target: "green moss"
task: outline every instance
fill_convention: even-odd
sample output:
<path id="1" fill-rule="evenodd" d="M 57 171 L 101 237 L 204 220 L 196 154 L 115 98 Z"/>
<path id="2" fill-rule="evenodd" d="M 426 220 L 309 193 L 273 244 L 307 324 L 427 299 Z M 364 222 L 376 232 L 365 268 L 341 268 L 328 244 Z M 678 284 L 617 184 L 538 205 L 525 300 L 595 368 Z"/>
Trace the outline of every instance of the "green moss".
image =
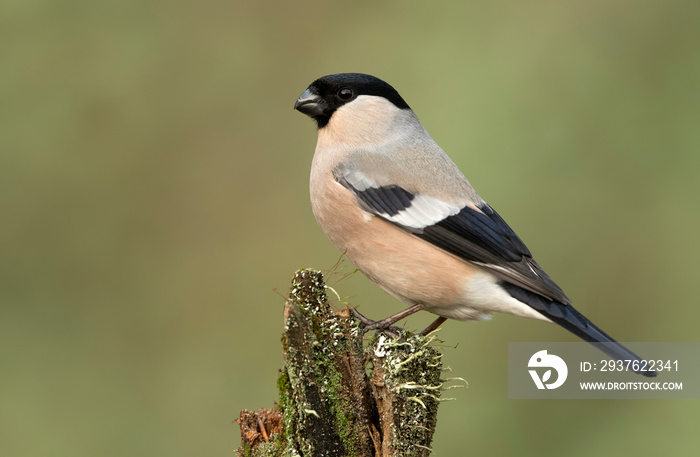
<path id="1" fill-rule="evenodd" d="M 278 436 L 277 440 L 286 442 L 288 436 L 292 436 L 294 432 L 292 420 L 287 419 L 292 417 L 286 412 L 289 407 L 289 397 L 288 397 L 291 387 L 289 377 L 285 370 L 281 370 L 277 380 L 277 386 L 279 394 L 279 406 L 283 413 L 283 423 L 282 432 Z"/>
<path id="2" fill-rule="evenodd" d="M 285 331 L 282 341 L 286 366 L 278 377 L 279 405 L 283 412 L 283 429 L 271 442 L 257 446 L 252 455 L 259 456 L 325 455 L 354 457 L 372 454 L 376 440 L 390 439 L 398 456 L 426 456 L 431 439 L 440 392 L 440 354 L 429 346 L 433 337 L 419 337 L 405 332 L 399 342 L 379 335 L 364 354 L 355 318 L 333 313 L 327 301 L 326 288 L 321 273 L 313 270 L 300 270 L 295 274 L 285 310 Z M 373 360 L 375 373 L 382 373 L 382 384 L 390 391 L 383 404 L 391 410 L 391 424 L 377 422 L 377 401 L 370 385 L 366 360 Z"/>
<path id="3" fill-rule="evenodd" d="M 386 387 L 394 394 L 392 406 L 393 424 L 393 434 L 392 447 L 397 451 L 397 455 L 413 456 L 424 455 L 429 451 L 429 446 L 436 423 L 437 410 L 442 386 L 440 376 L 442 364 L 440 353 L 429 345 L 435 340 L 433 336 L 423 337 L 405 332 L 400 340 L 388 339 L 382 335 L 378 336 L 371 347 L 377 357 L 375 363 L 381 363 L 382 380 L 386 383 Z"/>
<path id="4" fill-rule="evenodd" d="M 343 389 L 342 380 L 340 374 L 331 366 L 328 372 L 325 373 L 328 381 L 328 389 L 327 394 L 336 423 L 335 429 L 336 429 L 342 442 L 347 455 L 351 457 L 355 456 L 357 451 L 358 445 L 357 440 L 359 436 L 358 431 L 356 427 L 360 425 L 357 423 L 352 404 L 346 400 L 343 394 Z"/>
<path id="5" fill-rule="evenodd" d="M 359 355 L 360 351 L 355 332 L 350 331 L 352 319 L 334 314 L 327 302 L 326 290 L 321 273 L 310 270 L 301 270 L 295 275 L 290 293 L 291 301 L 298 305 L 302 315 L 298 317 L 290 310 L 287 325 L 307 327 L 311 332 L 303 332 L 303 341 L 286 345 L 287 372 L 288 376 L 280 390 L 280 396 L 291 387 L 295 393 L 294 419 L 287 429 L 290 433 L 296 427 L 307 428 L 309 419 L 305 413 L 308 400 L 297 396 L 304 393 L 304 383 L 312 383 L 316 386 L 324 412 L 323 419 L 340 441 L 344 454 L 350 456 L 358 455 L 359 443 L 358 422 L 353 411 L 354 407 L 348 396 L 348 388 L 335 364 L 343 362 L 353 342 Z M 300 344 L 303 348 L 303 354 L 292 348 Z M 287 420 L 287 413 L 291 408 L 285 402 L 285 423 Z M 311 449 L 310 443 L 300 443 L 302 448 Z"/>

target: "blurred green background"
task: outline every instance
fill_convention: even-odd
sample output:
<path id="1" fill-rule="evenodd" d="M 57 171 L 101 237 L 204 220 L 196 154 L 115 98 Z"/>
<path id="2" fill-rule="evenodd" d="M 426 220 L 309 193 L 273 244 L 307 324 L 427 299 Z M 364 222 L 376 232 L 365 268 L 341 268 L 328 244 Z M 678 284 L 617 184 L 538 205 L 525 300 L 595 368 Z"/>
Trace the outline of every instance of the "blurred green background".
<path id="1" fill-rule="evenodd" d="M 4 456 L 121 456 L 125 455 L 228 456 L 240 441 L 235 419 L 240 410 L 273 406 L 281 357 L 282 305 L 293 272 L 300 267 L 330 268 L 340 255 L 315 224 L 308 202 L 308 174 L 316 138 L 314 123 L 291 107 L 311 80 L 331 72 L 367 72 L 395 86 L 485 199 L 505 217 L 581 311 L 621 341 L 697 341 L 700 312 L 693 284 L 698 282 L 700 245 L 700 2 L 574 1 L 425 2 L 235 1 L 166 2 L 125 0 L 120 2 L 11 0 L 0 3 L 0 356 L 0 453 Z M 445 362 L 471 386 L 454 392 L 458 400 L 442 404 L 434 443 L 435 455 L 696 455 L 699 401 L 508 401 L 506 357 L 508 341 L 576 341 L 554 325 L 501 315 L 487 323 L 448 323 L 444 326 Z M 401 306 L 358 274 L 333 286 L 366 314 L 379 319 L 399 310 Z M 408 319 L 408 328 L 422 328 L 433 316 L 423 315 Z"/>

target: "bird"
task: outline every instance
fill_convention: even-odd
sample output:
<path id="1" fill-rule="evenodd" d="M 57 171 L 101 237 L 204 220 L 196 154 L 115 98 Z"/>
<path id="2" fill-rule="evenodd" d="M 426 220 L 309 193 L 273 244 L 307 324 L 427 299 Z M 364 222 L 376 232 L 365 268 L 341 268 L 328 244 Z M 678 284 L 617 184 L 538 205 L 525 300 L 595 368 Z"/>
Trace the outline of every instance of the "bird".
<path id="1" fill-rule="evenodd" d="M 457 166 L 431 137 L 407 103 L 391 85 L 376 77 L 360 73 L 342 73 L 324 76 L 313 81 L 295 102 L 294 109 L 316 121 L 318 137 L 310 174 L 310 197 L 313 214 L 321 229 L 356 268 L 383 290 L 408 306 L 405 310 L 378 321 L 372 321 L 357 313 L 366 329 L 386 329 L 405 317 L 422 310 L 439 316 L 423 333 L 434 331 L 448 319 L 464 321 L 489 319 L 493 313 L 503 313 L 555 323 L 587 342 L 609 344 L 595 345 L 613 359 L 642 361 L 639 357 L 600 329 L 573 307 L 571 301 L 534 259 L 529 249 L 497 212 L 480 197 Z M 657 376 L 653 370 L 639 372 L 648 377 Z"/>

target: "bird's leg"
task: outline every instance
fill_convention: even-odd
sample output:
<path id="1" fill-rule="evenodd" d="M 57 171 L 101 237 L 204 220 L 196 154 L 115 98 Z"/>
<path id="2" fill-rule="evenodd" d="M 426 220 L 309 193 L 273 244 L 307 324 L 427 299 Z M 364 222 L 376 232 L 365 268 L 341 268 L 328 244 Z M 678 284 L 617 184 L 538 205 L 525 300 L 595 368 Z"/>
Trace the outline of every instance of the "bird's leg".
<path id="1" fill-rule="evenodd" d="M 398 333 L 392 329 L 393 324 L 406 317 L 414 313 L 423 309 L 420 304 L 416 304 L 400 312 L 379 321 L 374 321 L 367 318 L 353 308 L 351 309 L 356 318 L 362 323 L 362 335 L 372 330 L 380 330 L 394 337 L 398 337 Z"/>
<path id="2" fill-rule="evenodd" d="M 439 317 L 421 332 L 420 331 L 419 335 L 424 336 L 434 331 L 443 323 L 448 319 L 444 317 Z"/>

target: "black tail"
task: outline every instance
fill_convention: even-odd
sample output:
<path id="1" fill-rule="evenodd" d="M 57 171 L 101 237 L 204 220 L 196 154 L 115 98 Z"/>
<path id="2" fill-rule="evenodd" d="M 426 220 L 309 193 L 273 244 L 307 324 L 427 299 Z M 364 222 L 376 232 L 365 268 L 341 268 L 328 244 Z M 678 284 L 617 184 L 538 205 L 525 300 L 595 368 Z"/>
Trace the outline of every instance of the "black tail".
<path id="1" fill-rule="evenodd" d="M 641 358 L 615 340 L 595 325 L 570 305 L 566 305 L 548 299 L 515 285 L 503 281 L 499 283 L 511 296 L 533 308 L 554 322 L 568 330 L 582 339 L 589 342 L 612 358 L 618 360 L 634 360 L 641 361 Z M 652 370 L 645 371 L 639 370 L 633 370 L 638 373 L 648 377 L 654 377 L 658 374 Z M 606 344 L 594 344 L 596 343 L 608 343 Z"/>

